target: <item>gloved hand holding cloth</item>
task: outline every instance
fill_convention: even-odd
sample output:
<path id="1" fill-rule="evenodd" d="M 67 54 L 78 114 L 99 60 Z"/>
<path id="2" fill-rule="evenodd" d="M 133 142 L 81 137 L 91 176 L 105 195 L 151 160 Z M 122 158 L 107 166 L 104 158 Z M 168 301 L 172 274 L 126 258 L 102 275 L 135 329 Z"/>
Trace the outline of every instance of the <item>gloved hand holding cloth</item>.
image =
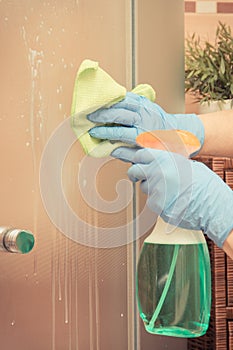
<path id="1" fill-rule="evenodd" d="M 109 108 L 100 109 L 88 115 L 87 119 L 95 123 L 104 123 L 105 125 L 92 128 L 89 133 L 92 137 L 105 140 L 120 141 L 126 143 L 135 145 L 137 136 L 141 133 L 146 131 L 161 130 L 168 130 L 175 129 L 186 130 L 194 134 L 199 140 L 202 146 L 204 142 L 204 128 L 201 120 L 194 114 L 171 114 L 167 113 L 157 104 L 142 96 L 140 96 L 129 91 L 121 102 L 115 104 Z M 118 152 L 113 151 L 111 155 L 114 157 L 120 158 Z M 121 153 L 123 158 L 125 156 Z"/>

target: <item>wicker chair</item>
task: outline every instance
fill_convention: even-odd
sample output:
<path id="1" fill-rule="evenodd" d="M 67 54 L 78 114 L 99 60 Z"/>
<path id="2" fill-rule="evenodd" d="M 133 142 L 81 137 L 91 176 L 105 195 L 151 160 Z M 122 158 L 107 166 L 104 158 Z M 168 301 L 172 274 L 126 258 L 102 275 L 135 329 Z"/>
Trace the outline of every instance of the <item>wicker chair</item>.
<path id="1" fill-rule="evenodd" d="M 233 350 L 233 261 L 227 257 L 225 253 L 215 245 L 212 241 L 207 238 L 207 242 L 210 254 L 212 275 L 212 304 L 210 322 L 209 328 L 207 332 L 204 336 L 198 338 L 188 339 L 188 350 Z M 199 157 L 196 160 L 203 162 L 216 173 L 233 189 L 233 159 L 221 158 Z"/>

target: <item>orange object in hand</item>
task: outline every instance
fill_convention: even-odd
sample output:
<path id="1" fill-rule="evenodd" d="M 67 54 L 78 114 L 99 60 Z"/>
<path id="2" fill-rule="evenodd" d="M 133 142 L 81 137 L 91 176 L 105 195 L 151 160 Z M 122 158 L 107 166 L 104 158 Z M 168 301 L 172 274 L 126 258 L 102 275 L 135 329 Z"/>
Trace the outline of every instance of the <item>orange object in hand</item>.
<path id="1" fill-rule="evenodd" d="M 200 142 L 197 137 L 190 132 L 185 130 L 153 130 L 155 131 L 144 132 L 138 135 L 136 139 L 136 143 L 140 146 L 146 148 L 151 148 L 156 149 L 163 150 L 180 154 L 186 157 L 188 157 L 199 150 L 201 146 Z"/>

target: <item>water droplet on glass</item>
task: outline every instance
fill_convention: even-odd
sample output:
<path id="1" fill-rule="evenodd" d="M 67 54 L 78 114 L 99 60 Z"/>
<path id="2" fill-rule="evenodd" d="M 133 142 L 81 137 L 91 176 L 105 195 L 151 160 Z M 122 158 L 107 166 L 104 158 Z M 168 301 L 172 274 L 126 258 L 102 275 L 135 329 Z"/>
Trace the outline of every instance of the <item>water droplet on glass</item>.
<path id="1" fill-rule="evenodd" d="M 122 313 L 119 315 L 122 317 L 124 317 L 124 314 Z"/>
<path id="2" fill-rule="evenodd" d="M 11 323 L 11 326 L 14 326 L 15 325 L 15 321 L 14 319 Z"/>
<path id="3" fill-rule="evenodd" d="M 29 147 L 30 146 L 30 142 L 26 142 L 26 146 Z"/>

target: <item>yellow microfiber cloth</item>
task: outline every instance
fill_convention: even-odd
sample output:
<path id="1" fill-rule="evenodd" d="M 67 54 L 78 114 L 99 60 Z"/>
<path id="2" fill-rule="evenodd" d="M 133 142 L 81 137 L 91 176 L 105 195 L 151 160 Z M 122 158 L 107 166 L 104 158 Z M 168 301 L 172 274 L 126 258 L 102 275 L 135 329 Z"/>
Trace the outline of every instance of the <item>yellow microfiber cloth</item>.
<path id="1" fill-rule="evenodd" d="M 87 132 L 97 124 L 90 121 L 86 118 L 87 115 L 103 107 L 107 108 L 120 101 L 125 98 L 126 92 L 126 88 L 118 84 L 110 75 L 100 68 L 98 62 L 86 59 L 82 62 L 77 73 L 74 89 L 71 112 L 71 126 L 83 148 L 85 153 L 93 157 L 99 158 L 109 156 L 114 149 L 125 144 L 121 142 L 116 142 L 112 143 L 108 140 L 101 140 L 93 138 Z M 147 84 L 140 84 L 131 92 L 133 92 L 146 97 L 153 101 L 155 98 L 155 93 L 152 87 Z"/>

